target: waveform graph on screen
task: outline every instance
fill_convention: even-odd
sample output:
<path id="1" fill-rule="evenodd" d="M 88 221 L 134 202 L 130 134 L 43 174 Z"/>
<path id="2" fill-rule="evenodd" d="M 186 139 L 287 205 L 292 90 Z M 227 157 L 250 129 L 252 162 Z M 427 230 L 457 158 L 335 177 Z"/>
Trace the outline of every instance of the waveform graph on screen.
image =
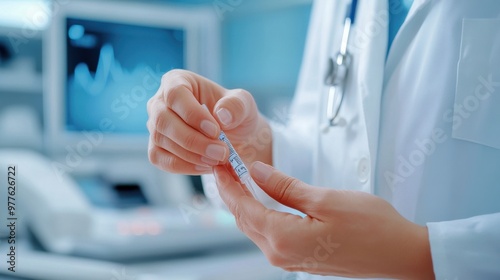
<path id="1" fill-rule="evenodd" d="M 106 125 L 106 133 L 147 134 L 146 124 L 147 118 L 146 104 L 150 97 L 154 95 L 160 86 L 160 80 L 163 73 L 173 68 L 184 68 L 184 35 L 182 30 L 168 29 L 75 19 L 67 19 L 67 68 L 66 91 L 66 128 L 71 131 L 103 130 L 102 121 L 113 125 Z"/>

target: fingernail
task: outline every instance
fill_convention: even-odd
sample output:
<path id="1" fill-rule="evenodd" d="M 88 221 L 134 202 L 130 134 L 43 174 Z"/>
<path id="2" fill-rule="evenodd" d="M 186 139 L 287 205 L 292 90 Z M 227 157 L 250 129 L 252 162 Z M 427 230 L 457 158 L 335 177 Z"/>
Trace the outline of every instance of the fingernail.
<path id="1" fill-rule="evenodd" d="M 202 156 L 201 159 L 202 162 L 208 164 L 210 166 L 214 166 L 219 164 L 219 161 L 213 160 L 209 158 Z"/>
<path id="2" fill-rule="evenodd" d="M 200 125 L 200 127 L 203 131 L 206 134 L 211 137 L 216 137 L 217 135 L 217 126 L 213 123 L 207 120 L 203 120 Z"/>
<path id="3" fill-rule="evenodd" d="M 207 156 L 212 159 L 220 161 L 222 161 L 226 158 L 225 157 L 226 150 L 224 146 L 213 144 L 211 144 L 207 147 L 206 152 L 206 156 Z"/>
<path id="4" fill-rule="evenodd" d="M 274 170 L 272 167 L 267 165 L 260 162 L 257 162 L 252 165 L 251 173 L 253 178 L 257 181 L 261 183 L 266 183 L 269 178 L 272 174 Z"/>
<path id="5" fill-rule="evenodd" d="M 213 170 L 211 169 L 213 168 L 204 166 L 196 165 L 195 168 L 196 171 L 203 172 L 210 172 Z"/>
<path id="6" fill-rule="evenodd" d="M 219 119 L 222 123 L 222 124 L 226 125 L 226 126 L 231 124 L 232 120 L 232 116 L 231 114 L 227 109 L 221 108 L 216 113 Z"/>

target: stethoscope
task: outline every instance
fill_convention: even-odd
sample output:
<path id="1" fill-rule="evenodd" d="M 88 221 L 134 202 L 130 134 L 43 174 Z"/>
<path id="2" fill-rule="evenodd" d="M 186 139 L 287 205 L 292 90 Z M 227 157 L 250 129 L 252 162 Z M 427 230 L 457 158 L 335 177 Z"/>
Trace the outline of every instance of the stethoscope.
<path id="1" fill-rule="evenodd" d="M 326 117 L 327 117 L 327 123 L 323 129 L 326 133 L 329 127 L 338 126 L 344 122 L 337 120 L 339 116 L 339 112 L 344 98 L 345 86 L 351 63 L 352 57 L 348 50 L 348 44 L 351 33 L 351 28 L 355 21 L 355 16 L 357 8 L 357 0 L 352 0 L 351 4 L 348 6 L 344 24 L 342 38 L 340 48 L 336 55 L 335 59 L 333 58 L 329 58 L 328 65 L 328 69 L 326 74 L 324 83 L 329 87 L 328 94 Z"/>

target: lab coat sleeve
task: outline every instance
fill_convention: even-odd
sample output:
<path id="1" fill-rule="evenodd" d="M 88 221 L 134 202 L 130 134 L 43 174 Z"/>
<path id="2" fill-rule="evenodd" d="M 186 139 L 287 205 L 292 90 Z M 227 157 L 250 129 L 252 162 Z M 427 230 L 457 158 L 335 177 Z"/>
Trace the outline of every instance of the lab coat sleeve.
<path id="1" fill-rule="evenodd" d="M 500 212 L 495 214 L 483 215 L 461 220 L 431 223 L 427 223 L 431 249 L 434 270 L 436 279 L 441 280 L 476 279 L 500 279 Z"/>
<path id="2" fill-rule="evenodd" d="M 273 166 L 277 169 L 291 176 L 307 183 L 311 183 L 313 170 L 313 148 L 312 144 L 315 138 L 309 136 L 306 127 L 318 124 L 315 123 L 298 125 L 294 123 L 291 123 L 287 126 L 283 126 L 275 123 L 271 123 L 273 134 Z"/>

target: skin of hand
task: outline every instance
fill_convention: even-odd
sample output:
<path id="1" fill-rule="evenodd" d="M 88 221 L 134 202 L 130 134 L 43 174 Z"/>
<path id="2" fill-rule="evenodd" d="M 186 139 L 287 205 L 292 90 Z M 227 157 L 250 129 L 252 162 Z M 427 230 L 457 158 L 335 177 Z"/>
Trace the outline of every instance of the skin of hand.
<path id="1" fill-rule="evenodd" d="M 221 197 L 235 217 L 238 226 L 262 251 L 271 263 L 288 271 L 302 271 L 314 274 L 361 278 L 376 277 L 403 279 L 434 279 L 431 255 L 427 228 L 413 223 L 405 219 L 388 203 L 382 199 L 365 192 L 336 190 L 312 186 L 288 176 L 261 162 L 255 162 L 250 168 L 252 176 L 256 182 L 266 193 L 279 202 L 304 213 L 305 217 L 284 213 L 269 209 L 253 198 L 246 188 L 238 182 L 228 165 L 214 166 L 214 172 Z"/>
<path id="2" fill-rule="evenodd" d="M 160 169 L 175 173 L 198 175 L 212 172 L 212 167 L 226 161 L 229 154 L 228 147 L 217 138 L 222 128 L 244 161 L 251 162 L 258 160 L 268 163 L 272 163 L 272 151 L 271 134 L 271 130 L 267 122 L 259 113 L 254 100 L 250 93 L 240 89 L 228 90 L 213 82 L 192 72 L 181 70 L 172 70 L 164 75 L 159 90 L 148 102 L 147 109 L 149 117 L 147 126 L 150 133 L 148 153 L 150 161 Z M 200 104 L 205 104 L 210 111 L 204 109 Z M 264 138 L 254 137 L 262 134 Z"/>

